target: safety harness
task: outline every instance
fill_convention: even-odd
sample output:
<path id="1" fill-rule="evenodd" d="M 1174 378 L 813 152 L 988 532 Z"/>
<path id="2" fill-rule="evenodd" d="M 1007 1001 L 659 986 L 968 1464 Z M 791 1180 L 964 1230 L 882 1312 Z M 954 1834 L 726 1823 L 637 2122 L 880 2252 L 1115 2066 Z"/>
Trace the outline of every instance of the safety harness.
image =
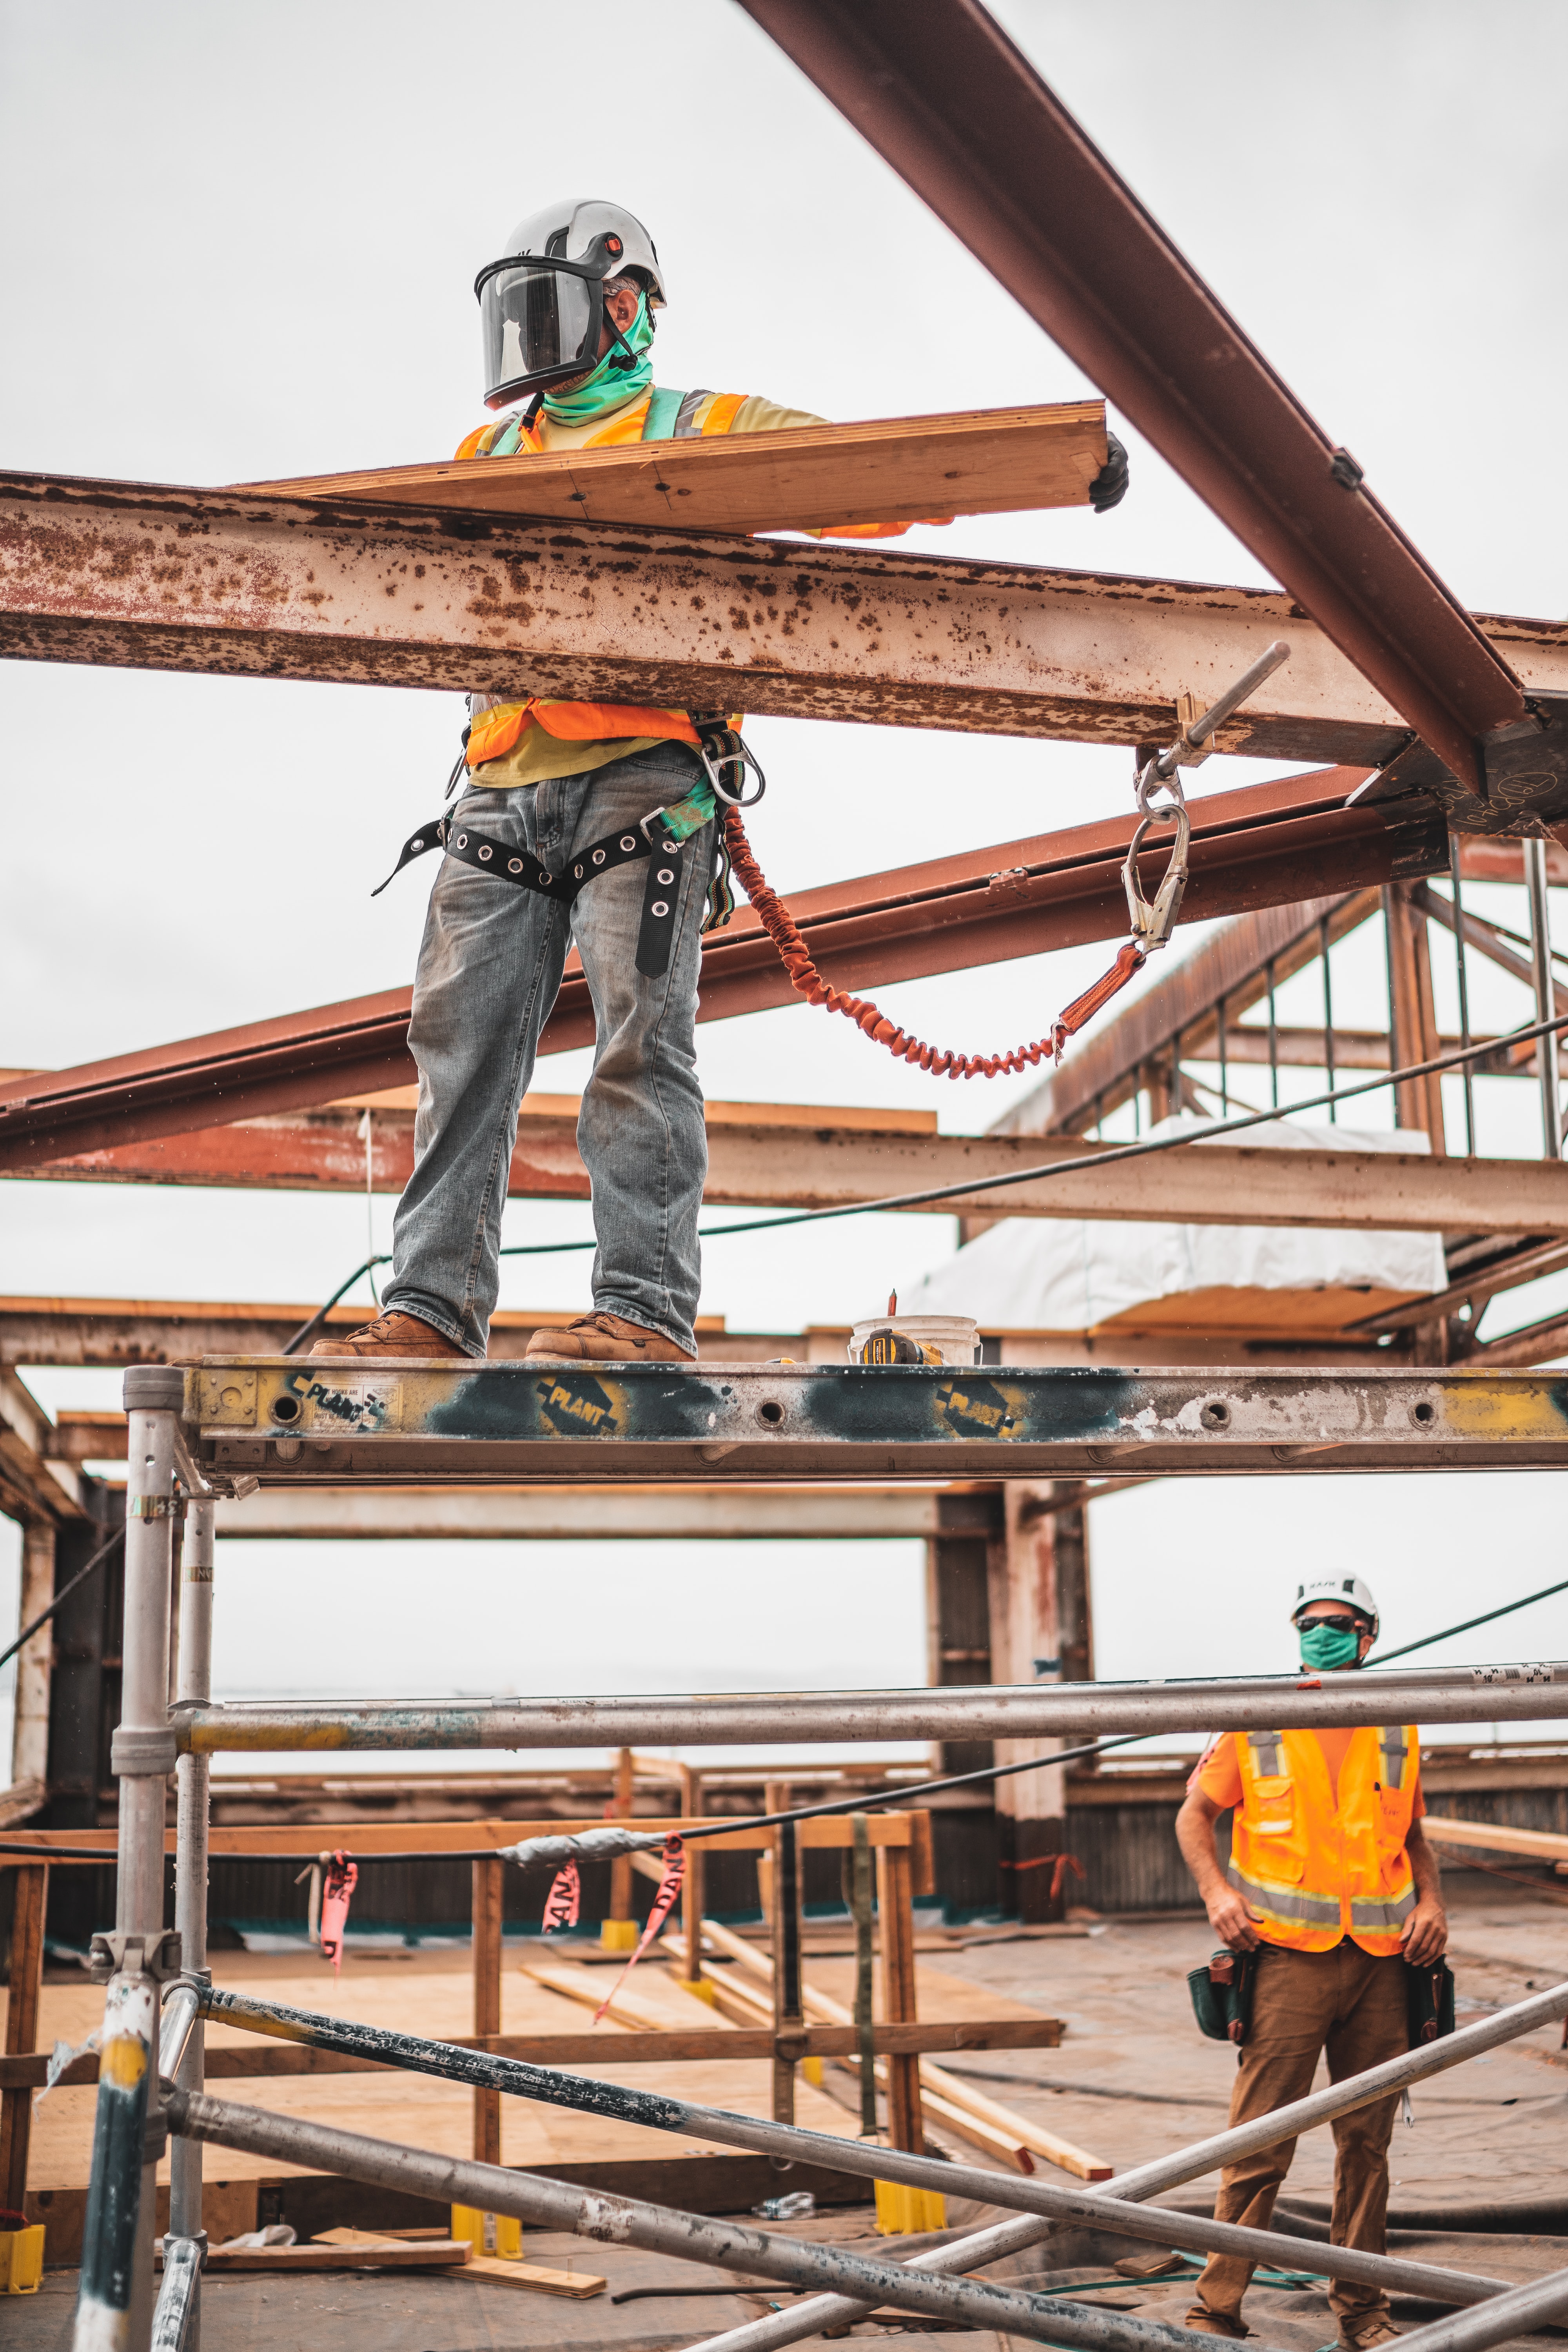
<path id="1" fill-rule="evenodd" d="M 681 799 L 599 839 L 574 854 L 559 873 L 547 868 L 527 848 L 497 841 L 463 818 L 460 807 L 426 824 L 406 839 L 394 868 L 374 895 L 379 895 L 413 860 L 437 847 L 476 870 L 570 907 L 590 881 L 624 865 L 649 861 L 635 963 L 639 974 L 657 979 L 668 970 L 684 870 L 685 843 L 711 821 L 719 803 L 731 809 L 755 804 L 765 790 L 765 777 L 738 733 L 723 717 L 693 718 L 704 774 Z M 702 933 L 723 927 L 733 913 L 729 845 L 721 830 L 715 838 Z M 746 768 L 756 775 L 755 790 L 743 794 Z"/>

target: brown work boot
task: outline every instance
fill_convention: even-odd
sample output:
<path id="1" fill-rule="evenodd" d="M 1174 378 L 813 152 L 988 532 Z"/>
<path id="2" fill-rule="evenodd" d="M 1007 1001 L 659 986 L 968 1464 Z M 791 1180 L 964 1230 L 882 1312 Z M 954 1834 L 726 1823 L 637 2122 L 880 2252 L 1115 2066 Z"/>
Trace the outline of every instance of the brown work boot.
<path id="1" fill-rule="evenodd" d="M 395 1310 L 383 1313 L 365 1325 L 347 1334 L 317 1341 L 311 1350 L 312 1357 L 381 1360 L 432 1358 L 473 1360 L 432 1326 L 406 1313 Z"/>
<path id="2" fill-rule="evenodd" d="M 1343 2320 L 1340 2322 L 1338 2339 L 1340 2352 L 1374 2352 L 1397 2341 L 1403 2331 L 1394 2326 L 1386 2313 L 1380 2313 L 1356 2332 L 1352 2332 Z"/>
<path id="3" fill-rule="evenodd" d="M 1187 2311 L 1184 2324 L 1188 2330 L 1203 2335 L 1237 2341 L 1247 2338 L 1252 2332 L 1238 2317 L 1233 2318 L 1210 2308 L 1200 2301 Z"/>
<path id="4" fill-rule="evenodd" d="M 692 1365 L 697 1360 L 661 1335 L 608 1312 L 596 1312 L 576 1318 L 563 1328 L 536 1329 L 525 1351 L 525 1360 L 542 1362 L 659 1362 Z"/>

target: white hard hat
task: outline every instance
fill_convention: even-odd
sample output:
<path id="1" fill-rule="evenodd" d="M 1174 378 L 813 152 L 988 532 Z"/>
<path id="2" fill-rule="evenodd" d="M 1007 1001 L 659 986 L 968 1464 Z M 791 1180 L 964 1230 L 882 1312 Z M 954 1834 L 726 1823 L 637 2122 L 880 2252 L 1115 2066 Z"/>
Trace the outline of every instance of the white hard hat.
<path id="1" fill-rule="evenodd" d="M 1379 1615 L 1375 1599 L 1367 1584 L 1356 1576 L 1329 1576 L 1300 1582 L 1291 1615 L 1291 1623 L 1299 1623 L 1302 1612 L 1315 1603 L 1334 1602 L 1350 1608 L 1368 1620 L 1374 1639 L 1379 1632 Z"/>
<path id="2" fill-rule="evenodd" d="M 480 270 L 474 288 L 480 303 L 485 361 L 485 401 L 492 409 L 526 392 L 570 380 L 596 362 L 604 311 L 605 280 L 630 277 L 643 288 L 651 309 L 662 308 L 667 299 L 656 247 L 646 227 L 626 209 L 601 200 L 574 199 L 554 204 L 519 224 L 510 236 L 504 257 Z"/>

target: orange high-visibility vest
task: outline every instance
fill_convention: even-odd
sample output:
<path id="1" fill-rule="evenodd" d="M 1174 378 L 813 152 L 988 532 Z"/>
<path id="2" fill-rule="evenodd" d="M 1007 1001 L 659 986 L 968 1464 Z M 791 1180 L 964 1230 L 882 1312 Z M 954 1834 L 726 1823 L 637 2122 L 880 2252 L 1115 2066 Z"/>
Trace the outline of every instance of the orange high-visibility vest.
<path id="1" fill-rule="evenodd" d="M 1414 1726 L 1355 1729 L 1338 1778 L 1338 1803 L 1317 1736 L 1298 1730 L 1232 1733 L 1244 1794 L 1233 1815 L 1229 1882 L 1260 1916 L 1259 1933 L 1266 1942 L 1304 1951 L 1328 1951 L 1346 1935 L 1370 1954 L 1387 1955 L 1400 1951 L 1400 1929 L 1416 1902 L 1407 1846 L 1420 1757 L 1417 1728 Z"/>
<path id="2" fill-rule="evenodd" d="M 500 703 L 479 714 L 471 722 L 465 758 L 469 770 L 510 752 L 529 725 L 537 724 L 554 738 L 576 740 L 603 740 L 619 738 L 656 738 L 683 741 L 695 748 L 700 740 L 687 712 L 658 708 L 530 698 L 526 701 Z M 580 446 L 595 447 L 641 442 L 652 397 L 651 394 Z M 711 398 L 698 431 L 701 436 L 728 433 L 747 394 L 722 394 Z M 487 455 L 510 419 L 500 419 L 476 429 L 458 446 L 458 460 Z M 537 451 L 542 446 L 535 429 L 522 427 L 521 444 Z"/>

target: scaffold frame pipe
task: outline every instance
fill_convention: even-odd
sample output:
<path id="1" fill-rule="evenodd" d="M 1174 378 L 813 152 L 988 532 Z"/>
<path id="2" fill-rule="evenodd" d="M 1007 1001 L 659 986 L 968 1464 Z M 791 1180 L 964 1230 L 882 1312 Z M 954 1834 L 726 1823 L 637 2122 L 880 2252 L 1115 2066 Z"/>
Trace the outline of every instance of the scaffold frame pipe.
<path id="1" fill-rule="evenodd" d="M 748 2147 L 759 2153 L 1009 2206 L 1055 2221 L 1078 2221 L 1202 2252 L 1228 2252 L 1254 2261 L 1287 2263 L 1405 2293 L 1468 2305 L 1505 2290 L 1505 2281 L 1311 2242 L 1147 2207 L 1110 2192 L 1066 2190 L 1038 2180 L 995 2175 L 969 2165 L 807 2131 L 485 2053 L 215 1990 L 202 1995 L 203 2011 L 216 2021 L 281 2039 L 650 2128 Z M 1556 2015 L 1568 2011 L 1568 1985 L 1563 1985 Z M 1552 2019 L 1533 2015 L 1522 2032 Z M 1352 2095 L 1352 2082 L 1335 2086 Z"/>
<path id="2" fill-rule="evenodd" d="M 176 2089 L 166 2102 L 171 2130 L 244 2152 L 414 2194 L 444 2204 L 461 2204 L 594 2239 L 719 2267 L 754 2272 L 792 2285 L 857 2291 L 874 2305 L 890 2300 L 931 2317 L 1094 2352 L 1205 2352 L 1208 2339 L 1189 2331 L 983 2282 L 923 2274 L 834 2245 L 820 2245 L 480 2162 L 459 2159 Z"/>
<path id="3" fill-rule="evenodd" d="M 183 1754 L 176 1764 L 175 1924 L 180 1935 L 183 1969 L 195 1975 L 205 1973 L 211 1765 L 205 1755 Z M 215 1504 L 211 1497 L 195 1497 L 188 1504 L 181 1565 L 176 1702 L 201 1706 L 210 1700 L 214 1588 Z M 170 2234 L 175 2238 L 196 2240 L 203 2231 L 203 2157 L 199 2142 L 177 2140 L 170 2149 Z M 163 2063 L 160 2070 L 187 2090 L 201 2091 L 205 2081 L 204 2024 L 197 2012 L 175 2067 Z M 192 2316 L 193 2336 L 199 2341 L 199 2277 L 192 2291 L 197 2306 Z M 186 1990 L 182 1987 L 164 2006 L 165 2030 L 171 2010 Z"/>
<path id="4" fill-rule="evenodd" d="M 1489 2352 L 1489 2347 L 1521 2339 L 1568 2314 L 1568 2270 L 1513 2286 L 1483 2309 L 1450 2315 L 1404 2336 L 1401 2352 Z"/>
<path id="5" fill-rule="evenodd" d="M 169 1712 L 171 1569 L 177 1511 L 175 1454 L 183 1375 L 170 1367 L 141 1366 L 125 1376 L 125 1405 L 129 1422 L 121 1720 L 110 1750 L 119 1786 L 116 1921 L 113 1937 L 94 1940 L 112 1955 L 106 1997 L 89 2186 L 83 2228 L 83 2260 L 73 2331 L 75 2352 L 141 2352 L 150 2340 L 154 2307 L 153 2249 L 157 2158 L 147 2158 L 147 2127 L 156 2070 L 160 2002 L 158 1973 L 163 1945 L 163 1844 L 167 1779 L 176 1761 Z"/>
<path id="6" fill-rule="evenodd" d="M 1568 2014 L 1568 1982 L 1480 2021 L 1237 2126 L 1136 2168 L 1100 2188 L 1077 2192 L 1076 2200 L 1099 2218 L 1112 2202 L 1139 2204 L 1228 2162 L 1404 2088 Z M 689 2352 L 770 2352 L 860 2318 L 870 2306 L 829 2295 L 752 2322 L 689 2347 Z M 913 2256 L 909 2267 L 954 2273 L 980 2269 L 1036 2244 L 1049 2232 L 1049 2222 L 1024 2215 Z M 1161 2224 L 1180 2219 L 1161 2208 Z"/>
<path id="7" fill-rule="evenodd" d="M 185 1754 L 308 1750 L 752 1746 L 760 1741 L 828 1742 L 1179 1734 L 1273 1727 L 1284 1719 L 1304 1729 L 1382 1724 L 1392 1717 L 1426 1724 L 1472 1724 L 1568 1717 L 1568 1661 L 1501 1665 L 1175 1683 L 1088 1684 L 659 1696 L 574 1696 L 403 1704 L 255 1703 L 181 1708 L 175 1720 L 179 1745 Z"/>

